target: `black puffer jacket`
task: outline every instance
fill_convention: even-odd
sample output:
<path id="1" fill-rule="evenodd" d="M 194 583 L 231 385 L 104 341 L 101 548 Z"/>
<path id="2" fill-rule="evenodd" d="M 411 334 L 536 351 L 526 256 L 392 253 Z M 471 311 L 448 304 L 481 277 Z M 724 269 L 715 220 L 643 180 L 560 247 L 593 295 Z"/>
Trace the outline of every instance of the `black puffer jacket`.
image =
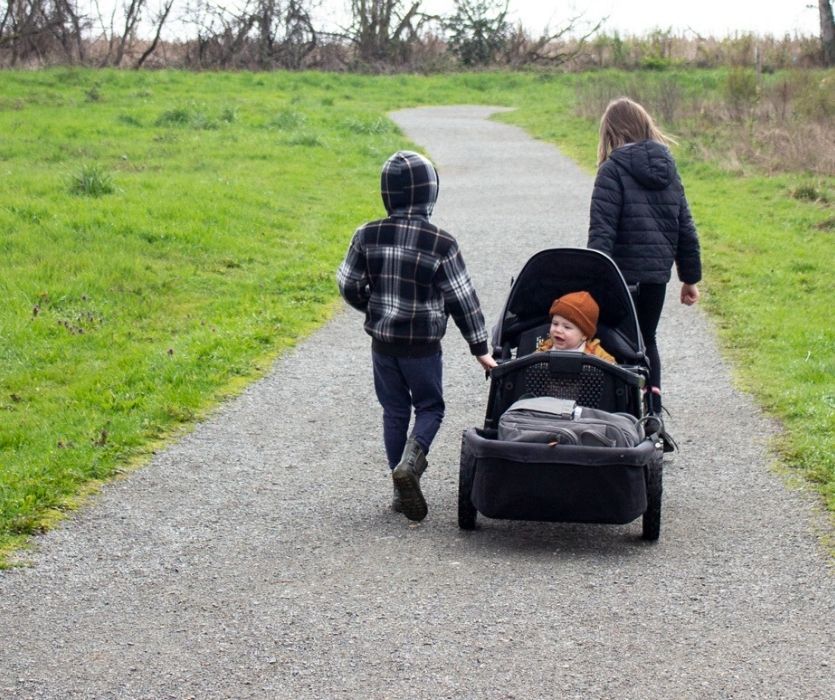
<path id="1" fill-rule="evenodd" d="M 654 283 L 665 284 L 670 280 L 672 264 L 676 263 L 679 278 L 682 282 L 695 284 L 701 280 L 700 248 L 697 233 L 674 160 L 668 148 L 657 141 L 648 140 L 626 145 L 613 151 L 608 159 L 599 167 L 592 195 L 588 247 L 607 253 L 616 261 L 628 283 Z"/>

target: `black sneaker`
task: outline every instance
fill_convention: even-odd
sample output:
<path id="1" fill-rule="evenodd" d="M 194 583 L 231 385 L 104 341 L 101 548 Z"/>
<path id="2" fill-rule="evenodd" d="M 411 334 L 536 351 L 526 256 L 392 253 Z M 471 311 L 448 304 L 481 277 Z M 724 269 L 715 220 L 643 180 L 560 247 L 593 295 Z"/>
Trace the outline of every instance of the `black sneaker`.
<path id="1" fill-rule="evenodd" d="M 666 430 L 661 415 L 653 413 L 649 413 L 643 420 L 645 434 L 649 436 L 653 435 L 657 435 L 662 444 L 663 453 L 671 453 L 678 450 L 678 446 L 676 442 Z"/>
<path id="2" fill-rule="evenodd" d="M 678 451 L 678 446 L 676 441 L 672 437 L 672 436 L 663 429 L 660 433 L 660 437 L 662 441 L 664 454 Z"/>

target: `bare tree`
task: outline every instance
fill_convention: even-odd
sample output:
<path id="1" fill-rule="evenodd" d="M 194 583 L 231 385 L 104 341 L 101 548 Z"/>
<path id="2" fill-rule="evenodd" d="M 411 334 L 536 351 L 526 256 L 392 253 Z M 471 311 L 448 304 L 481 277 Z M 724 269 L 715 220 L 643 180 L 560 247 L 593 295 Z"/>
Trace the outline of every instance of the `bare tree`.
<path id="1" fill-rule="evenodd" d="M 106 43 L 106 52 L 98 60 L 99 66 L 120 66 L 126 52 L 135 37 L 135 31 L 145 5 L 146 0 L 126 0 L 120 5 L 115 3 L 111 5 L 109 17 L 105 17 L 99 0 L 93 0 L 102 38 Z M 117 30 L 117 20 L 122 28 Z"/>
<path id="2" fill-rule="evenodd" d="M 78 52 L 84 52 L 81 48 L 81 34 L 84 21 L 69 0 L 8 0 L 0 22 L 0 48 L 8 57 L 8 63 L 13 66 L 25 61 L 41 64 L 63 54 L 66 61 L 75 62 Z"/>
<path id="3" fill-rule="evenodd" d="M 575 36 L 581 16 L 577 16 L 568 19 L 564 25 L 555 31 L 547 28 L 537 37 L 529 38 L 519 27 L 509 41 L 506 52 L 507 62 L 514 67 L 535 64 L 558 66 L 574 59 L 585 51 L 587 41 L 599 31 L 606 19 L 601 19 L 595 24 L 587 27 L 580 36 Z"/>
<path id="4" fill-rule="evenodd" d="M 312 0 L 247 0 L 232 11 L 216 4 L 211 0 L 197 0 L 186 11 L 189 21 L 196 26 L 198 36 L 188 44 L 187 64 L 200 67 L 243 68 L 269 70 L 275 68 L 299 69 L 305 67 L 308 57 L 318 46 L 318 34 L 311 19 L 309 7 Z"/>
<path id="5" fill-rule="evenodd" d="M 124 25 L 120 36 L 117 40 L 116 54 L 112 64 L 117 67 L 121 65 L 126 50 L 129 44 L 133 42 L 136 36 L 136 27 L 140 20 L 145 7 L 146 0 L 128 0 L 123 4 L 124 20 Z"/>
<path id="6" fill-rule="evenodd" d="M 144 63 L 155 51 L 159 43 L 162 30 L 168 18 L 175 0 L 165 0 L 164 4 L 157 14 L 154 21 L 155 29 L 154 37 L 152 41 L 136 62 L 135 67 L 137 69 L 141 68 Z"/>
<path id="7" fill-rule="evenodd" d="M 833 19 L 833 12 L 831 0 L 818 0 L 819 11 L 820 16 L 821 39 L 823 54 L 824 66 L 835 66 L 835 19 Z"/>
<path id="8" fill-rule="evenodd" d="M 198 0 L 195 10 L 196 14 L 193 20 L 197 27 L 196 47 L 198 55 L 190 61 L 201 67 L 219 67 L 224 68 L 233 67 L 235 61 L 240 55 L 246 43 L 247 37 L 257 20 L 248 3 L 239 11 L 235 12 L 216 6 L 205 0 Z"/>
<path id="9" fill-rule="evenodd" d="M 279 44 L 278 57 L 279 64 L 286 68 L 297 70 L 303 68 L 305 60 L 316 49 L 318 42 L 317 32 L 313 25 L 309 9 L 302 0 L 288 0 L 284 9 L 283 22 L 283 36 Z"/>
<path id="10" fill-rule="evenodd" d="M 422 0 L 414 0 L 409 4 L 405 4 L 400 0 L 352 0 L 352 24 L 348 31 L 348 35 L 355 47 L 358 60 L 362 63 L 369 66 L 391 63 L 403 63 L 408 57 L 409 43 L 417 40 L 422 27 L 431 17 L 421 12 Z"/>
<path id="11" fill-rule="evenodd" d="M 582 14 L 569 18 L 561 27 L 554 31 L 547 27 L 538 37 L 529 35 L 520 24 L 513 28 L 508 21 L 509 0 L 455 0 L 455 14 L 444 18 L 444 25 L 449 34 L 449 47 L 464 65 L 469 66 L 493 64 L 505 64 L 515 67 L 533 64 L 559 65 L 573 59 L 584 50 L 587 39 L 597 33 L 605 20 L 601 19 L 594 25 L 587 24 L 581 36 L 575 36 L 583 18 Z"/>
<path id="12" fill-rule="evenodd" d="M 0 24 L 0 48 L 10 48 L 9 62 L 11 66 L 17 65 L 19 60 L 24 60 L 37 51 L 37 36 L 43 29 L 43 23 L 39 20 L 42 14 L 40 5 L 22 0 L 8 0 L 6 11 Z"/>
<path id="13" fill-rule="evenodd" d="M 84 63 L 86 56 L 84 31 L 89 27 L 89 19 L 79 11 L 77 0 L 52 0 L 53 4 L 52 16 L 53 20 L 49 26 L 49 31 L 62 47 L 66 60 L 70 63 Z"/>
<path id="14" fill-rule="evenodd" d="M 78 59 L 80 63 L 86 63 L 86 51 L 85 32 L 91 27 L 91 18 L 87 15 L 80 14 L 77 0 L 61 0 L 65 8 L 65 10 L 72 24 L 74 32 L 74 37 L 77 49 Z"/>
<path id="15" fill-rule="evenodd" d="M 305 57 L 315 48 L 317 42 L 316 31 L 313 26 L 309 11 L 303 0 L 258 0 L 255 10 L 257 33 L 256 39 L 258 68 L 269 69 L 277 66 L 296 69 L 301 68 Z"/>

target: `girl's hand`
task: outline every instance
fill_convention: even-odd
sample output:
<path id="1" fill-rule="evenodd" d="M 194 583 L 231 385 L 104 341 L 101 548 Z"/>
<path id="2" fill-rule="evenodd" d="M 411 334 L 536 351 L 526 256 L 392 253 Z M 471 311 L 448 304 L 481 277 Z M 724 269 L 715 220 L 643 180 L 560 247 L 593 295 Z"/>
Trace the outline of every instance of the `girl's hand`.
<path id="1" fill-rule="evenodd" d="M 696 284 L 690 284 L 684 283 L 682 284 L 680 300 L 682 304 L 690 306 L 696 303 L 700 297 L 700 293 Z"/>

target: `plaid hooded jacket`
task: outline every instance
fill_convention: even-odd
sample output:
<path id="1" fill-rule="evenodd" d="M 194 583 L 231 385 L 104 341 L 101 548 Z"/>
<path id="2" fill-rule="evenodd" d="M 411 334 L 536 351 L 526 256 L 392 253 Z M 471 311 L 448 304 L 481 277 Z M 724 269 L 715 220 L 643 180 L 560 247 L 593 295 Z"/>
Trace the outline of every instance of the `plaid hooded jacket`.
<path id="1" fill-rule="evenodd" d="M 384 354 L 402 356 L 422 356 L 439 352 L 450 314 L 466 340 L 473 355 L 487 354 L 487 334 L 479 300 L 467 271 L 455 237 L 429 222 L 438 194 L 439 182 L 437 172 L 431 162 L 415 152 L 401 151 L 386 160 L 381 175 L 381 194 L 388 216 L 357 228 L 337 275 L 339 289 L 345 301 L 366 315 L 364 327 L 373 340 L 371 349 Z"/>

